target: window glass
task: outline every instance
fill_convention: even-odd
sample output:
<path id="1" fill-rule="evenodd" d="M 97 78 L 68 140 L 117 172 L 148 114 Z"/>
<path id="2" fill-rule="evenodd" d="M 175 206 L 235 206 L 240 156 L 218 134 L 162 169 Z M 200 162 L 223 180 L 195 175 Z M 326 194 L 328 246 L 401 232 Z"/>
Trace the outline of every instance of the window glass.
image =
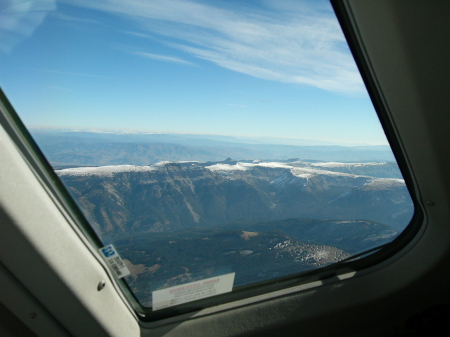
<path id="1" fill-rule="evenodd" d="M 0 4 L 0 78 L 2 87 L 44 154 L 106 248 L 101 251 L 118 277 L 123 277 L 141 305 L 156 310 L 232 291 L 240 287 L 321 268 L 390 242 L 406 228 L 414 212 L 413 203 L 330 4 L 326 1 L 197 1 L 179 0 L 127 1 L 47 0 L 26 2 L 11 0 Z M 122 259 L 110 260 L 119 254 Z"/>

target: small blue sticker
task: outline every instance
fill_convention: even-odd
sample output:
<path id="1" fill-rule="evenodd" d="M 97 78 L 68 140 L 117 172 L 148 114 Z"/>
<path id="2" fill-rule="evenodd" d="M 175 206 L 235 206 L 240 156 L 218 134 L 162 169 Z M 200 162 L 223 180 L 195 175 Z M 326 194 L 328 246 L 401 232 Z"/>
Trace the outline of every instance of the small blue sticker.
<path id="1" fill-rule="evenodd" d="M 114 255 L 115 253 L 115 251 L 113 250 L 111 246 L 107 246 L 101 249 L 101 250 L 105 257 L 109 257 Z"/>
<path id="2" fill-rule="evenodd" d="M 99 247 L 99 251 L 103 256 L 105 260 L 110 268 L 118 278 L 121 278 L 129 275 L 130 273 L 126 265 L 114 248 L 113 244 L 110 244 L 110 245 L 100 248 Z"/>

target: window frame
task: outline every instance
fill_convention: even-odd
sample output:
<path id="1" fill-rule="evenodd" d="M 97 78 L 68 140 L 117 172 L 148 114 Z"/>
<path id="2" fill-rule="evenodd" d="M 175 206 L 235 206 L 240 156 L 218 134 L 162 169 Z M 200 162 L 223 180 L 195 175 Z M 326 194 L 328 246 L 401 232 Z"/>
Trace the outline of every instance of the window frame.
<path id="1" fill-rule="evenodd" d="M 419 202 L 419 195 L 406 154 L 382 94 L 354 26 L 353 20 L 346 2 L 336 0 L 332 3 L 358 67 L 366 85 L 374 106 L 401 171 L 413 201 L 415 212 L 410 224 L 394 241 L 381 247 L 352 257 L 349 261 L 336 263 L 326 267 L 293 275 L 240 287 L 233 292 L 153 312 L 139 304 L 125 280 L 116 280 L 95 251 L 102 246 L 101 242 L 54 171 L 2 92 L 0 92 L 1 107 L 0 122 L 16 145 L 29 167 L 64 214 L 71 219 L 69 223 L 82 241 L 98 259 L 114 284 L 126 296 L 128 303 L 135 311 L 136 315 L 142 323 L 146 323 L 150 326 L 158 325 L 158 321 L 163 320 L 175 321 L 182 320 L 193 313 L 207 310 L 212 307 L 220 311 L 233 306 L 232 302 L 237 303 L 244 301 L 253 302 L 263 301 L 269 296 L 284 296 L 286 292 L 291 293 L 310 289 L 320 285 L 334 283 L 360 274 L 365 271 L 381 267 L 384 263 L 418 238 L 418 233 L 424 231 L 423 224 L 425 220 L 423 208 Z"/>

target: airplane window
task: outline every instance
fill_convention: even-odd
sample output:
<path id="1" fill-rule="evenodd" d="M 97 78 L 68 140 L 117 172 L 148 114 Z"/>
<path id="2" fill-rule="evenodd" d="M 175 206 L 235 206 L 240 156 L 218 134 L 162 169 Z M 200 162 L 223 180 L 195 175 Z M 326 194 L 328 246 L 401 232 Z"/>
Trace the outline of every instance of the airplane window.
<path id="1" fill-rule="evenodd" d="M 414 211 L 412 199 L 331 6 L 327 1 L 263 1 L 139 0 L 131 2 L 71 0 L 11 1 L 0 6 L 0 75 L 2 88 L 57 175 L 90 224 L 101 243 L 99 250 L 115 274 L 130 290 L 141 311 L 150 313 L 163 312 L 205 299 L 283 280 L 326 267 L 390 243 L 398 237 L 411 221 Z"/>

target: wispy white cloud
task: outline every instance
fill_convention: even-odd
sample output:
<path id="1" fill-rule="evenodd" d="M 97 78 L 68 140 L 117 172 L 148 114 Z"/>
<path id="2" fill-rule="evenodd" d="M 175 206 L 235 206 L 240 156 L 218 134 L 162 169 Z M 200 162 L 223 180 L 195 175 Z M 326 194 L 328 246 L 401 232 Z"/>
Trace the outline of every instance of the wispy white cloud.
<path id="1" fill-rule="evenodd" d="M 166 56 L 143 52 L 129 52 L 130 54 L 142 57 L 159 61 L 167 62 L 176 63 L 193 66 L 195 66 L 195 64 L 188 61 L 183 60 L 179 58 L 175 57 Z"/>
<path id="2" fill-rule="evenodd" d="M 72 4 L 102 11 L 129 19 L 137 30 L 135 34 L 156 35 L 168 38 L 172 47 L 198 58 L 212 62 L 222 67 L 262 79 L 307 85 L 334 92 L 355 93 L 362 92 L 363 86 L 360 76 L 349 52 L 339 26 L 330 8 L 324 1 L 302 2 L 287 0 L 269 0 L 262 2 L 264 7 L 254 8 L 242 3 L 230 4 L 219 2 L 214 5 L 202 1 L 182 0 L 130 0 L 125 2 L 113 0 L 96 1 L 86 0 L 64 0 Z M 313 7 L 313 3 L 320 4 Z"/>
<path id="3" fill-rule="evenodd" d="M 58 12 L 54 12 L 50 13 L 50 18 L 54 18 L 65 22 L 73 23 L 79 25 L 93 24 L 97 25 L 101 24 L 99 21 L 91 19 L 77 17 L 68 15 Z"/>
<path id="4" fill-rule="evenodd" d="M 135 32 L 133 31 L 124 30 L 120 32 L 138 37 L 150 39 L 154 39 L 154 37 L 150 35 L 142 33 Z"/>
<path id="5" fill-rule="evenodd" d="M 20 42 L 31 36 L 34 32 L 42 23 L 48 13 L 56 9 L 55 0 L 43 0 L 29 1 L 11 0 L 0 3 L 0 52 L 7 53 L 11 52 Z"/>

